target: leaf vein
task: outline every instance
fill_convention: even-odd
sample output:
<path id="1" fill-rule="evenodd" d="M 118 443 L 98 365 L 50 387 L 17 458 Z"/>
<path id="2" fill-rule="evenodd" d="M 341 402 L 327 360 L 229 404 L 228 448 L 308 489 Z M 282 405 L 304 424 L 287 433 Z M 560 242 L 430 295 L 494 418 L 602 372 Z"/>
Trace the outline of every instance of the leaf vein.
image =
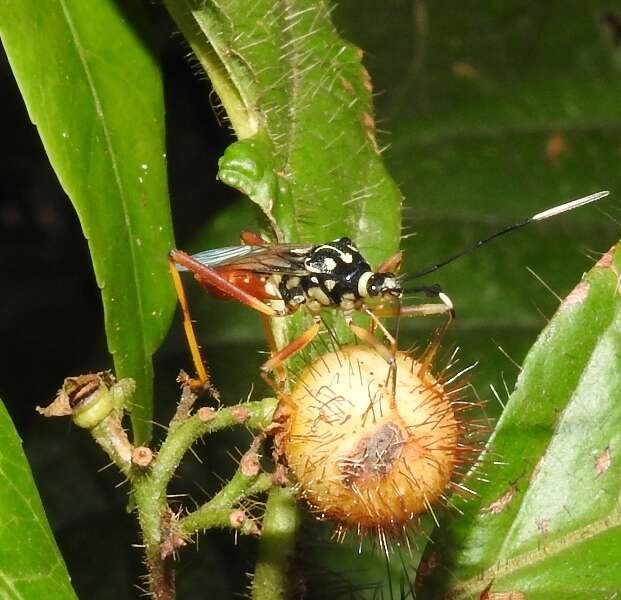
<path id="1" fill-rule="evenodd" d="M 99 119 L 105 139 L 106 147 L 123 211 L 132 272 L 133 276 L 131 288 L 135 295 L 136 305 L 139 321 L 138 333 L 144 357 L 149 355 L 143 326 L 144 322 L 144 312 L 136 254 L 133 243 L 133 225 L 130 215 L 122 179 L 108 124 L 104 112 L 103 106 L 97 90 L 93 76 L 76 28 L 65 0 L 60 0 L 60 4 L 69 29 L 90 90 L 96 113 Z M 141 363 L 143 375 L 147 375 L 148 370 L 143 359 Z M 116 348 L 109 348 L 112 354 L 116 353 Z M 100 284 L 103 290 L 105 282 Z"/>

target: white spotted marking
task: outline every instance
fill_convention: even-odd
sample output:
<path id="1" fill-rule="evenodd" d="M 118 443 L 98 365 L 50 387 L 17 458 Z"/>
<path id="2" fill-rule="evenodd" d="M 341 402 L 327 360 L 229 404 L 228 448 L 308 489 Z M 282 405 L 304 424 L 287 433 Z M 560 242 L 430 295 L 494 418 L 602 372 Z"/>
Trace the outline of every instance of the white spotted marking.
<path id="1" fill-rule="evenodd" d="M 320 287 L 311 287 L 307 293 L 309 297 L 317 301 L 324 306 L 331 306 L 331 301 L 327 295 L 323 291 Z"/>
<path id="2" fill-rule="evenodd" d="M 268 295 L 277 298 L 281 298 L 280 293 L 278 289 L 278 283 L 271 278 L 265 283 L 265 290 Z"/>
<path id="3" fill-rule="evenodd" d="M 336 261 L 333 258 L 329 257 L 325 257 L 323 260 L 323 272 L 332 272 L 336 269 L 337 265 Z"/>
<path id="4" fill-rule="evenodd" d="M 445 305 L 449 310 L 453 310 L 454 306 L 449 296 L 442 292 L 441 292 L 437 295 L 440 299 Z"/>
<path id="5" fill-rule="evenodd" d="M 347 252 L 344 252 L 339 248 L 329 244 L 320 246 L 315 251 L 320 251 L 325 249 L 330 250 L 338 254 L 341 260 L 346 263 L 353 263 L 353 255 Z"/>
<path id="6" fill-rule="evenodd" d="M 307 308 L 308 308 L 311 313 L 318 313 L 320 312 L 322 308 L 322 304 L 316 300 L 314 299 L 309 299 L 306 303 Z"/>
<path id="7" fill-rule="evenodd" d="M 393 289 L 397 288 L 397 283 L 395 279 L 393 278 L 387 278 L 384 280 L 384 284 L 383 284 L 386 289 Z"/>
<path id="8" fill-rule="evenodd" d="M 280 316 L 286 316 L 288 312 L 284 301 L 280 299 L 276 300 L 271 300 L 269 303 Z"/>

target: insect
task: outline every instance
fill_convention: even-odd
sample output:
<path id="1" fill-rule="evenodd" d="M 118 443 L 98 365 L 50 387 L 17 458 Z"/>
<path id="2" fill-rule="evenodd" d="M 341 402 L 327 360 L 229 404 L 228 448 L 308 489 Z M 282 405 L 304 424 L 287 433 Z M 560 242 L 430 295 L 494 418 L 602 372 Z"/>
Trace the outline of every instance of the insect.
<path id="1" fill-rule="evenodd" d="M 189 270 L 201 286 L 213 295 L 236 300 L 258 311 L 265 318 L 291 315 L 303 306 L 314 316 L 314 324 L 298 338 L 270 358 L 262 367 L 262 372 L 269 372 L 311 342 L 320 329 L 320 314 L 323 309 L 338 309 L 342 311 L 346 322 L 358 337 L 379 348 L 390 359 L 386 349 L 366 330 L 352 323 L 353 311 L 365 311 L 391 340 L 390 335 L 380 322 L 374 308 L 383 316 L 395 313 L 404 291 L 393 271 L 397 268 L 401 259 L 400 252 L 390 258 L 377 271 L 373 271 L 354 243 L 347 236 L 318 245 L 269 244 L 254 234 L 246 232 L 242 234 L 244 245 L 205 251 L 192 256 L 175 249 L 170 254 L 173 276 L 178 280 L 177 270 Z M 443 303 L 402 307 L 403 314 L 414 315 L 442 314 L 453 310 L 449 298 L 439 290 L 429 288 L 428 293 L 438 296 Z M 200 380 L 204 380 L 206 374 L 199 370 L 198 352 L 195 348 L 194 336 L 188 316 L 184 321 Z M 176 286 L 182 306 L 187 305 L 181 286 Z"/>
<path id="2" fill-rule="evenodd" d="M 399 277 L 395 275 L 401 261 L 401 253 L 395 254 L 374 271 L 351 239 L 344 237 L 322 244 L 270 244 L 255 234 L 242 232 L 243 245 L 204 251 L 191 256 L 180 250 L 171 250 L 169 257 L 171 271 L 184 316 L 184 327 L 200 382 L 209 382 L 197 344 L 184 291 L 178 271 L 190 271 L 199 284 L 209 293 L 219 297 L 236 300 L 259 312 L 266 324 L 270 317 L 289 316 L 304 306 L 314 318 L 314 324 L 301 335 L 279 351 L 273 350 L 271 358 L 261 366 L 263 375 L 274 370 L 312 341 L 320 329 L 321 311 L 325 309 L 340 310 L 350 328 L 359 339 L 375 347 L 390 363 L 397 343 L 379 319 L 388 316 L 407 316 L 448 315 L 447 325 L 454 314 L 453 303 L 439 286 L 407 287 L 408 282 L 434 272 L 457 259 L 470 253 L 496 238 L 532 223 L 544 220 L 598 200 L 608 195 L 609 191 L 602 191 L 543 211 L 480 240 L 442 261 L 412 274 Z M 366 313 L 390 342 L 389 350 L 371 332 L 352 323 L 355 310 Z M 404 292 L 419 292 L 435 298 L 438 302 L 402 306 Z"/>

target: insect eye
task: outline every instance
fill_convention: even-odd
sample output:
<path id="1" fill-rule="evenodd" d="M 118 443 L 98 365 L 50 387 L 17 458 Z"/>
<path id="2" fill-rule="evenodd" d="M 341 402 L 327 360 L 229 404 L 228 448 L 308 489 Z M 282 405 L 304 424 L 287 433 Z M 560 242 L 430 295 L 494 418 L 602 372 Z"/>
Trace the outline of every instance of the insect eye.
<path id="1" fill-rule="evenodd" d="M 367 293 L 371 296 L 377 296 L 380 292 L 380 287 L 378 280 L 377 274 L 370 277 L 370 278 L 367 284 Z"/>

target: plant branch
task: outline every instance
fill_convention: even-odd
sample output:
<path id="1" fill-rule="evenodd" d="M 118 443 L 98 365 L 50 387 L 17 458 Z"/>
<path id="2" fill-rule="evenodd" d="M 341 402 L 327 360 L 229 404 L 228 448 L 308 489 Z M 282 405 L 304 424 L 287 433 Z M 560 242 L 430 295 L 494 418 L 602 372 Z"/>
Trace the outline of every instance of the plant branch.
<path id="1" fill-rule="evenodd" d="M 205 6 L 198 8 L 195 2 L 188 0 L 164 0 L 164 4 L 191 47 L 195 55 L 208 75 L 213 87 L 221 101 L 226 108 L 227 115 L 237 135 L 241 139 L 254 135 L 258 131 L 259 117 L 252 108 L 253 103 L 246 95 L 244 86 L 237 85 L 234 74 L 230 70 L 230 66 L 224 62 L 218 52 L 228 53 L 226 49 L 219 48 L 216 44 L 216 36 L 209 34 L 210 23 L 208 18 L 209 8 Z"/>
<path id="2" fill-rule="evenodd" d="M 257 563 L 253 580 L 252 593 L 252 600 L 282 600 L 288 596 L 287 582 L 289 581 L 290 563 L 294 550 L 297 528 L 299 524 L 299 511 L 294 492 L 291 488 L 272 488 L 269 494 L 263 521 L 263 526 Z"/>
<path id="3" fill-rule="evenodd" d="M 120 417 L 118 413 L 115 411 L 100 423 L 91 429 L 90 432 L 96 442 L 106 453 L 119 469 L 123 475 L 130 478 L 131 470 L 132 446 L 128 439 L 125 431 L 122 426 Z"/>
<path id="4" fill-rule="evenodd" d="M 158 600 L 165 600 L 174 597 L 174 579 L 168 558 L 184 541 L 175 537 L 171 525 L 174 515 L 168 506 L 166 494 L 168 484 L 186 453 L 195 441 L 204 435 L 242 423 L 249 427 L 262 429 L 270 425 L 277 402 L 273 397 L 259 401 L 223 408 L 217 411 L 207 407 L 202 407 L 193 415 L 184 419 L 173 419 L 166 438 L 150 468 L 145 471 L 132 467 L 132 481 L 137 509 L 145 546 L 145 552 L 151 580 L 151 591 Z"/>
<path id="5" fill-rule="evenodd" d="M 259 475 L 249 476 L 244 475 L 239 469 L 232 479 L 213 498 L 179 521 L 178 528 L 179 533 L 187 536 L 211 528 L 220 528 L 233 527 L 237 528 L 243 533 L 251 533 L 256 532 L 256 526 L 251 519 L 243 519 L 238 525 L 232 522 L 232 514 L 234 509 L 243 499 L 268 490 L 272 485 L 272 476 L 268 473 L 263 473 Z"/>
<path id="6" fill-rule="evenodd" d="M 274 398 L 268 398 L 263 400 L 222 408 L 217 411 L 207 407 L 200 408 L 196 414 L 182 421 L 178 421 L 171 425 L 168 434 L 159 451 L 157 457 L 152 466 L 150 478 L 152 487 L 159 489 L 165 489 L 183 457 L 196 440 L 204 435 L 240 424 L 244 424 L 253 429 L 265 429 L 272 421 L 272 416 L 278 401 Z"/>

